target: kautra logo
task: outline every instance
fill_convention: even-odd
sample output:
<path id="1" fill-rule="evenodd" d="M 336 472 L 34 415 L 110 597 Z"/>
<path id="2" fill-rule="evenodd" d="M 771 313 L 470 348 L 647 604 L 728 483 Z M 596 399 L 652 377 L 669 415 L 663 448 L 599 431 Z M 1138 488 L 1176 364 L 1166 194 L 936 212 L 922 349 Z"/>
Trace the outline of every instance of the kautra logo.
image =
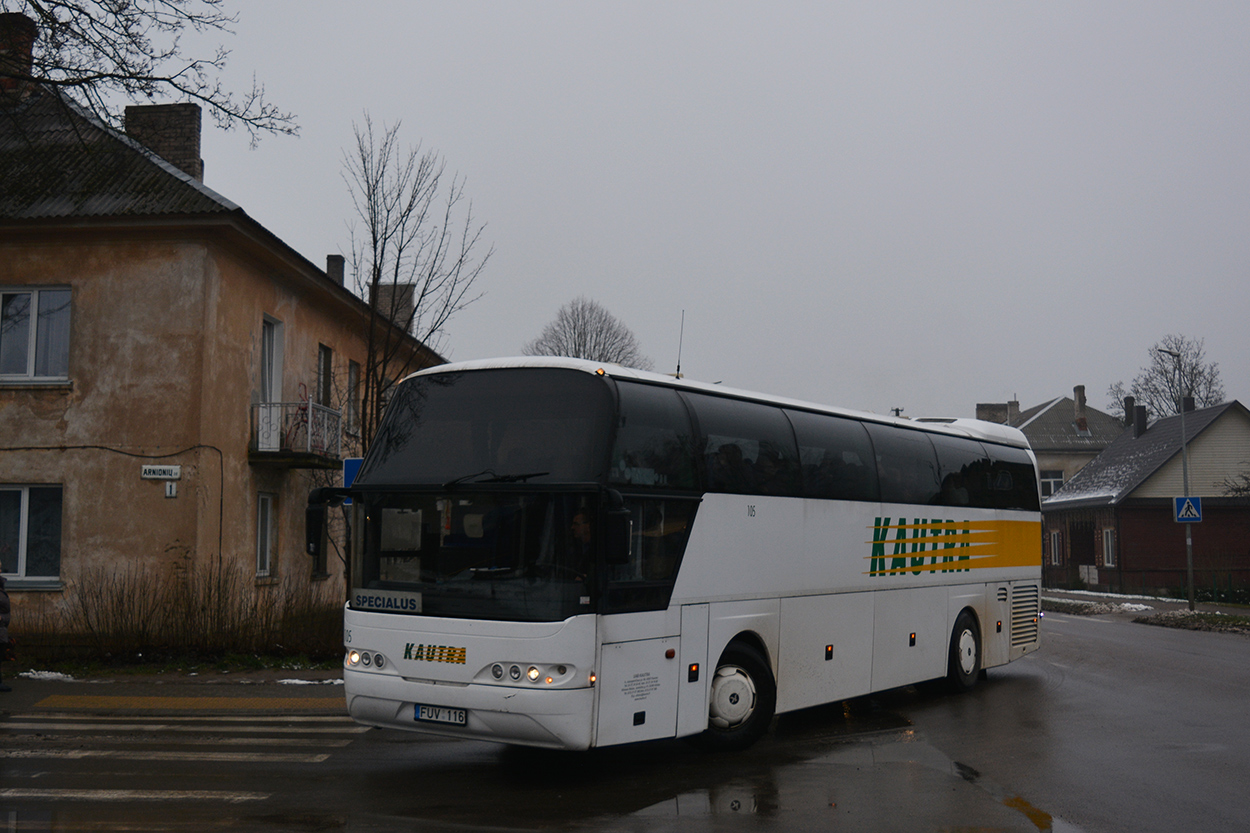
<path id="1" fill-rule="evenodd" d="M 891 517 L 876 517 L 873 529 L 869 576 L 914 574 L 923 572 L 938 573 L 964 572 L 971 569 L 970 556 L 967 552 L 960 553 L 955 550 L 970 548 L 972 541 L 971 523 L 937 519 L 914 519 L 909 524 L 906 518 L 899 518 L 897 524 L 891 524 Z M 892 553 L 887 557 L 886 546 L 892 546 Z"/>
<path id="2" fill-rule="evenodd" d="M 974 569 L 997 568 L 1041 568 L 1041 529 L 1038 521 L 996 519 L 980 521 L 914 518 L 875 517 L 867 575 L 876 576 L 966 572 Z"/>
<path id="3" fill-rule="evenodd" d="M 460 647 L 428 645 L 412 643 L 408 643 L 405 647 L 403 656 L 404 660 L 413 660 L 459 664 L 466 664 L 466 648 Z"/>

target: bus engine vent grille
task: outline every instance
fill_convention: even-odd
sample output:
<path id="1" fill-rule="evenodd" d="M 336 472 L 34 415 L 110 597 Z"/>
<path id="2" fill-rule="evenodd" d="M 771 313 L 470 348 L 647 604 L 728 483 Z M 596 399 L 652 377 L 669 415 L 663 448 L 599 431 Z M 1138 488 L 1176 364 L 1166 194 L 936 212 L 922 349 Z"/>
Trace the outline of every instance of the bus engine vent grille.
<path id="1" fill-rule="evenodd" d="M 1039 627 L 1040 595 L 1038 586 L 1022 586 L 1013 588 L 1012 600 L 1011 643 L 1013 647 L 1038 641 Z"/>

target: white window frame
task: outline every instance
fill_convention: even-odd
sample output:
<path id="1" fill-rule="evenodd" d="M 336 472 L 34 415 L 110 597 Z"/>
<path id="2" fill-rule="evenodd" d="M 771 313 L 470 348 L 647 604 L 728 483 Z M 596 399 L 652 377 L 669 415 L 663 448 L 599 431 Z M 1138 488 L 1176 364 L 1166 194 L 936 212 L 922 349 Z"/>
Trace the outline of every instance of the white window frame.
<path id="1" fill-rule="evenodd" d="M 1043 470 L 1039 472 L 1039 481 L 1043 498 L 1051 496 L 1061 488 L 1064 482 L 1062 470 Z M 1059 474 L 1059 478 L 1049 477 L 1045 475 L 1057 473 Z"/>
<path id="2" fill-rule="evenodd" d="M 261 344 L 260 399 L 262 403 L 282 403 L 283 389 L 283 323 L 277 319 L 265 315 L 262 322 Z"/>
<path id="3" fill-rule="evenodd" d="M 1052 530 L 1050 533 L 1050 558 L 1052 566 L 1062 566 L 1063 561 L 1062 557 L 1063 553 L 1062 548 L 1063 533 L 1059 530 Z"/>
<path id="4" fill-rule="evenodd" d="M 1102 563 L 1104 568 L 1112 568 L 1116 567 L 1115 546 L 1115 529 L 1112 527 L 1104 527 L 1102 531 L 1103 555 Z"/>
<path id="5" fill-rule="evenodd" d="M 62 507 L 62 521 L 61 536 L 57 546 L 63 550 L 64 532 L 63 523 L 64 489 L 60 484 L 42 484 L 20 485 L 0 484 L 0 492 L 17 492 L 19 496 L 19 521 L 18 526 L 16 571 L 4 572 L 6 580 L 25 582 L 60 582 L 60 558 L 58 558 L 58 575 L 46 575 L 28 576 L 28 571 L 30 508 L 30 489 L 56 489 L 61 491 Z"/>
<path id="6" fill-rule="evenodd" d="M 271 576 L 273 571 L 273 561 L 277 546 L 277 520 L 276 515 L 277 495 L 269 492 L 259 492 L 257 501 L 256 574 L 258 578 L 266 578 Z"/>
<path id="7" fill-rule="evenodd" d="M 31 299 L 28 314 L 28 326 L 26 350 L 26 367 L 19 373 L 0 373 L 0 381 L 8 383 L 15 382 L 63 382 L 68 380 L 69 357 L 68 352 L 69 332 L 65 333 L 66 345 L 66 354 L 63 368 L 58 367 L 56 373 L 39 375 L 35 372 L 38 359 L 41 333 L 40 319 L 41 315 L 41 304 L 43 296 L 53 292 L 70 294 L 70 308 L 66 320 L 66 328 L 72 325 L 72 293 L 69 287 L 32 287 L 8 286 L 0 288 L 0 310 L 6 298 L 19 295 L 30 295 Z"/>

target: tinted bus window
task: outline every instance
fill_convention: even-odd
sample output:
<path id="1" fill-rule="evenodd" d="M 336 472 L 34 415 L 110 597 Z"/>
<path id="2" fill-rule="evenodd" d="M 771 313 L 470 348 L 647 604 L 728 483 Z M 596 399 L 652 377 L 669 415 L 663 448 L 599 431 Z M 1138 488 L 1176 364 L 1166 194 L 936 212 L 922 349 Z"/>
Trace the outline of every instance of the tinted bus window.
<path id="1" fill-rule="evenodd" d="M 697 415 L 709 491 L 753 494 L 798 495 L 798 455 L 790 425 L 781 409 L 757 403 L 695 394 L 686 394 Z"/>
<path id="2" fill-rule="evenodd" d="M 928 504 L 937 502 L 940 491 L 936 455 L 926 433 L 868 422 L 867 427 L 875 449 L 881 498 L 884 503 Z"/>
<path id="3" fill-rule="evenodd" d="M 661 489 L 693 489 L 696 485 L 693 434 L 687 409 L 674 389 L 657 386 L 625 382 L 618 382 L 619 413 L 616 438 L 608 481 L 614 484 Z"/>
<path id="4" fill-rule="evenodd" d="M 1019 448 L 986 444 L 991 460 L 989 483 L 990 498 L 993 508 L 1032 511 L 1040 509 L 1035 467 L 1027 451 Z"/>
<path id="5" fill-rule="evenodd" d="M 937 501 L 940 505 L 986 507 L 992 506 L 988 487 L 990 475 L 990 460 L 982 444 L 971 439 L 935 434 L 928 436 L 936 451 L 941 489 Z"/>
<path id="6" fill-rule="evenodd" d="M 805 497 L 843 500 L 878 501 L 877 475 L 872 447 L 866 430 L 862 424 L 852 420 L 800 411 L 786 411 L 797 436 L 802 475 L 802 492 Z"/>
<path id="7" fill-rule="evenodd" d="M 356 481 L 360 486 L 408 486 L 441 484 L 457 480 L 477 482 L 601 482 L 606 473 L 613 403 L 610 389 L 604 380 L 580 371 L 538 368 L 467 371 L 409 378 L 398 387 Z"/>

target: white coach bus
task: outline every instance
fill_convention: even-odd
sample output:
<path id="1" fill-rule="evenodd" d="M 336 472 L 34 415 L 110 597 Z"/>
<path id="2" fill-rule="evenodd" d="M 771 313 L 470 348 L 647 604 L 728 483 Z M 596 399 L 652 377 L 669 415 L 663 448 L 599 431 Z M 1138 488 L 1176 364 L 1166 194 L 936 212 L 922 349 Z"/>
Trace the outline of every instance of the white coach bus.
<path id="1" fill-rule="evenodd" d="M 352 488 L 317 490 L 309 498 L 309 548 L 320 546 L 326 505 L 352 498 L 351 592 L 345 608 L 345 694 L 350 714 L 362 724 L 541 747 L 581 749 L 691 735 L 710 748 L 741 748 L 761 737 L 776 714 L 946 676 L 956 689 L 972 687 L 985 668 L 1001 665 L 1038 648 L 1041 544 L 1036 463 L 1023 435 L 1013 428 L 972 420 L 921 422 L 868 415 L 577 360 L 527 358 L 448 364 L 412 375 L 400 383 Z"/>

